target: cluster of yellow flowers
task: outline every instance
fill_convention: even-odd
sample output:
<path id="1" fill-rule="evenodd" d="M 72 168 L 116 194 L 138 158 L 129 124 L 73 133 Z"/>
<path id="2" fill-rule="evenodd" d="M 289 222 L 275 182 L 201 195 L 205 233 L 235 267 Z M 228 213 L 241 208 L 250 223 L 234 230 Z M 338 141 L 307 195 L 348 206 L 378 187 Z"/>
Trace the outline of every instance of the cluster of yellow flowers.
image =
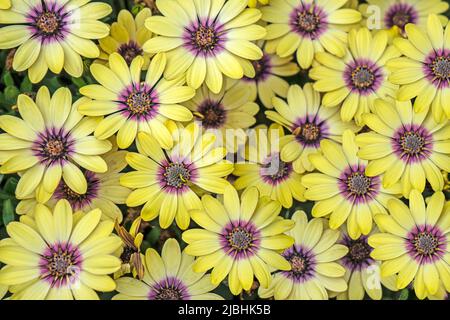
<path id="1" fill-rule="evenodd" d="M 450 26 L 444 14 L 450 5 L 442 0 L 369 0 L 365 2 L 337 0 L 156 0 L 157 13 L 143 7 L 135 16 L 125 9 L 110 26 L 100 20 L 113 12 L 108 3 L 70 0 L 0 0 L 0 49 L 14 49 L 12 68 L 18 72 L 27 71 L 30 81 L 39 87 L 34 96 L 19 94 L 17 101 L 18 115 L 0 115 L 0 174 L 18 174 L 20 178 L 15 193 L 19 218 L 5 226 L 9 237 L 0 241 L 0 296 L 16 299 L 99 299 L 98 292 L 115 292 L 113 299 L 223 299 L 215 288 L 225 285 L 234 296 L 252 291 L 262 298 L 287 299 L 382 299 L 385 288 L 394 291 L 412 287 L 418 299 L 445 299 L 450 291 L 450 206 L 445 197 L 450 169 Z M 53 92 L 39 83 L 50 73 L 66 73 L 75 78 L 88 72 L 96 81 L 81 87 L 78 94 L 62 87 Z M 161 229 L 180 229 L 181 239 L 166 239 L 160 251 L 153 248 L 142 249 L 149 221 L 158 220 Z M 308 75 L 311 81 L 299 86 L 300 74 Z M 126 210 L 136 206 L 138 218 Z M 87 71 L 85 60 L 92 61 Z"/>

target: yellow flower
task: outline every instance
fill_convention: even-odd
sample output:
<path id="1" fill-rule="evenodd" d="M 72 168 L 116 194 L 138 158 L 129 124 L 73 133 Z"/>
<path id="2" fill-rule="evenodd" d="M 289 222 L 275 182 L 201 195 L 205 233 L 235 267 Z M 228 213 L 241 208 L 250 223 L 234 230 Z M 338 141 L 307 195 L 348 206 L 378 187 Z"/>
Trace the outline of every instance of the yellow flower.
<path id="1" fill-rule="evenodd" d="M 232 172 L 233 164 L 223 159 L 226 154 L 225 148 L 219 147 L 214 147 L 215 138 L 214 134 L 208 133 L 202 134 L 199 126 L 195 123 L 191 123 L 185 128 L 180 125 L 172 129 L 174 140 L 174 147 L 168 151 L 160 148 L 153 137 L 146 133 L 139 133 L 137 140 L 137 146 L 139 153 L 128 153 L 126 159 L 129 165 L 136 170 L 123 175 L 120 180 L 121 184 L 134 190 L 128 197 L 126 203 L 130 208 L 144 204 L 141 213 L 142 218 L 146 221 L 152 220 L 159 215 L 160 226 L 165 229 L 169 227 L 175 219 L 178 226 L 184 230 L 189 226 L 190 218 L 189 211 L 193 209 L 201 209 L 201 201 L 193 190 L 193 185 L 210 192 L 222 194 L 229 183 L 223 178 Z"/>
<path id="2" fill-rule="evenodd" d="M 37 94 L 35 103 L 30 97 L 23 94 L 19 95 L 17 104 L 21 118 L 9 115 L 0 116 L 0 128 L 7 133 L 0 134 L 0 173 L 5 174 L 20 172 L 21 177 L 16 189 L 16 198 L 21 199 L 28 198 L 33 192 L 38 202 L 46 202 L 51 196 L 62 179 L 68 187 L 81 195 L 87 192 L 87 181 L 77 164 L 89 171 L 97 173 L 107 172 L 107 165 L 100 155 L 108 152 L 111 148 L 111 143 L 107 141 L 101 141 L 90 135 L 98 125 L 98 119 L 83 117 L 77 110 L 79 105 L 87 101 L 84 97 L 72 104 L 72 96 L 70 90 L 66 88 L 58 88 L 51 98 L 48 88 L 42 85 Z"/>
<path id="3" fill-rule="evenodd" d="M 0 0 L 0 9 L 9 9 L 11 6 L 11 1 L 9 0 Z"/>
<path id="4" fill-rule="evenodd" d="M 165 77 L 173 79 L 185 74 L 188 85 L 197 90 L 204 82 L 213 93 L 218 93 L 223 85 L 223 74 L 233 79 L 240 79 L 245 75 L 250 76 L 254 75 L 254 71 L 249 60 L 259 60 L 262 56 L 262 50 L 251 41 L 263 38 L 266 33 L 265 28 L 255 24 L 261 18 L 261 12 L 257 9 L 247 7 L 248 0 L 210 1 L 178 0 L 173 1 L 157 0 L 156 5 L 162 16 L 152 16 L 146 20 L 145 26 L 158 36 L 147 41 L 144 45 L 144 50 L 151 53 L 168 52 L 168 67 L 165 71 Z"/>
<path id="5" fill-rule="evenodd" d="M 293 57 L 289 56 L 281 59 L 278 55 L 266 52 L 265 50 L 261 59 L 253 61 L 252 62 L 255 73 L 254 77 L 248 77 L 244 76 L 241 80 L 237 81 L 240 85 L 245 87 L 250 93 L 250 97 L 251 101 L 255 101 L 258 96 L 264 106 L 269 109 L 273 108 L 272 102 L 272 98 L 278 95 L 286 99 L 289 83 L 282 77 L 288 77 L 296 75 L 300 70 L 298 66 L 295 62 L 292 62 Z M 267 42 L 259 41 L 258 44 L 262 49 Z"/>
<path id="6" fill-rule="evenodd" d="M 295 227 L 286 233 L 295 239 L 294 244 L 283 252 L 282 256 L 289 262 L 291 269 L 287 271 L 283 271 L 275 273 L 271 285 L 267 289 L 260 287 L 258 293 L 261 298 L 266 298 L 273 297 L 277 300 L 327 300 L 331 292 L 342 292 L 347 290 L 347 285 L 344 279 L 345 270 L 339 263 L 339 259 L 346 255 L 348 249 L 344 245 L 336 243 L 339 237 L 339 231 L 327 229 L 325 219 L 315 218 L 308 222 L 305 212 L 301 211 L 296 211 L 292 217 L 292 221 L 295 222 Z"/>
<path id="7" fill-rule="evenodd" d="M 284 144 L 281 149 L 281 160 L 287 162 L 292 162 L 294 171 L 301 173 L 314 169 L 308 158 L 309 154 L 317 152 L 320 148 L 320 142 L 323 140 L 332 140 L 340 143 L 342 140 L 342 134 L 346 129 L 357 130 L 353 122 L 343 123 L 339 116 L 339 108 L 335 107 L 333 108 L 323 107 L 321 101 L 320 94 L 314 90 L 311 84 L 307 83 L 303 88 L 297 85 L 290 86 L 287 93 L 287 103 L 281 99 L 277 98 L 272 99 L 276 111 L 266 111 L 267 118 L 285 127 L 290 133 L 284 139 Z"/>
<path id="8" fill-rule="evenodd" d="M 231 186 L 227 186 L 221 202 L 209 195 L 202 196 L 202 201 L 204 209 L 191 211 L 192 218 L 202 229 L 197 228 L 188 230 L 182 234 L 182 239 L 189 244 L 185 249 L 186 254 L 198 257 L 193 266 L 194 272 L 204 272 L 212 268 L 211 281 L 216 286 L 228 276 L 228 285 L 232 294 L 236 295 L 251 288 L 255 276 L 262 287 L 269 287 L 271 279 L 270 273 L 271 267 L 280 270 L 289 270 L 291 265 L 277 252 L 292 245 L 294 239 L 282 233 L 292 228 L 293 222 L 278 216 L 281 209 L 280 203 L 264 198 L 260 198 L 256 188 L 250 188 L 243 192 L 240 200 L 237 191 Z"/>
<path id="9" fill-rule="evenodd" d="M 145 60 L 140 56 L 136 57 L 129 67 L 123 57 L 119 53 L 114 53 L 109 56 L 109 67 L 99 64 L 91 64 L 91 73 L 100 84 L 94 84 L 85 86 L 80 89 L 80 93 L 92 99 L 81 104 L 78 109 L 80 113 L 90 116 L 106 116 L 100 122 L 95 130 L 94 135 L 99 139 L 106 139 L 117 132 L 117 145 L 123 149 L 128 148 L 133 142 L 139 132 L 151 133 L 164 149 L 172 148 L 173 143 L 171 135 L 164 123 L 169 119 L 180 121 L 189 121 L 193 118 L 191 112 L 186 108 L 178 104 L 187 101 L 195 95 L 195 90 L 183 85 L 185 80 L 180 78 L 170 81 L 165 80 L 162 75 L 166 67 L 166 54 L 159 54 L 152 58 L 145 80 L 141 83 L 141 69 Z"/>
<path id="10" fill-rule="evenodd" d="M 394 59 L 388 63 L 388 67 L 391 71 L 390 82 L 401 85 L 396 98 L 402 101 L 409 101 L 415 97 L 414 107 L 416 112 L 427 110 L 431 107 L 436 122 L 445 122 L 450 116 L 450 105 L 448 102 L 450 99 L 450 43 L 443 39 L 450 33 L 450 26 L 447 24 L 444 35 L 444 30 L 438 16 L 434 15 L 429 15 L 427 23 L 427 28 L 422 29 L 412 24 L 408 24 L 405 29 L 408 39 L 403 39 L 399 38 L 394 40 L 394 44 L 401 52 L 405 57 Z"/>
<path id="11" fill-rule="evenodd" d="M 373 132 L 362 133 L 355 139 L 360 149 L 358 156 L 363 159 L 370 160 L 365 172 L 370 178 L 384 173 L 383 180 L 383 187 L 388 188 L 400 181 L 402 185 L 403 196 L 407 197 L 413 188 L 423 192 L 427 180 L 435 192 L 444 188 L 444 181 L 440 170 L 450 171 L 450 147 L 449 149 L 450 135 L 448 121 L 439 124 L 434 121 L 432 114 L 426 111 L 415 113 L 410 102 L 398 102 L 394 105 L 378 100 L 375 105 L 373 114 L 365 114 L 362 119 Z"/>
<path id="12" fill-rule="evenodd" d="M 427 17 L 431 14 L 435 14 L 444 13 L 449 8 L 449 4 L 445 1 L 437 0 L 418 0 L 414 1 L 404 0 L 367 0 L 367 3 L 359 4 L 359 10 L 362 14 L 364 18 L 364 24 L 370 29 L 395 29 L 396 33 L 404 34 L 405 30 L 405 26 L 409 23 L 413 23 L 420 28 L 426 28 L 427 24 Z M 443 15 L 438 15 L 439 19 L 442 23 L 446 23 L 449 20 Z"/>
<path id="13" fill-rule="evenodd" d="M 426 296 L 437 294 L 442 283 L 448 293 L 450 289 L 450 268 L 448 262 L 450 253 L 448 245 L 450 240 L 449 232 L 450 208 L 445 202 L 445 198 L 442 192 L 436 192 L 431 198 L 427 206 L 419 191 L 412 189 L 409 199 L 409 209 L 401 200 L 395 199 L 388 201 L 389 215 L 381 214 L 375 216 L 376 223 L 383 232 L 375 234 L 369 237 L 369 243 L 374 249 L 371 254 L 374 259 L 382 260 L 381 271 L 381 276 L 389 276 L 398 273 L 397 288 L 402 289 L 412 283 L 417 297 L 423 300 Z"/>
<path id="14" fill-rule="evenodd" d="M 100 2 L 90 3 L 90 0 L 78 2 L 74 1 L 57 2 L 48 0 L 41 1 L 14 1 L 10 9 L 0 11 L 0 24 L 6 25 L 0 29 L 0 49 L 18 48 L 13 58 L 13 68 L 17 71 L 24 71 L 28 69 L 28 76 L 33 83 L 40 82 L 46 74 L 49 68 L 53 73 L 59 74 L 63 70 L 75 77 L 80 77 L 83 72 L 83 62 L 81 56 L 88 58 L 98 58 L 100 51 L 92 39 L 99 39 L 108 35 L 110 26 L 98 20 L 110 14 L 112 10 L 108 4 Z"/>
<path id="15" fill-rule="evenodd" d="M 78 193 L 70 188 L 64 181 L 60 182 L 52 196 L 45 204 L 50 208 L 54 208 L 56 204 L 60 199 L 64 199 L 68 200 L 73 210 L 87 212 L 92 210 L 98 208 L 102 211 L 102 220 L 108 219 L 122 221 L 122 213 L 117 204 L 124 204 L 131 190 L 125 187 L 121 186 L 119 180 L 122 175 L 121 171 L 127 166 L 125 159 L 126 151 L 116 151 L 104 155 L 103 158 L 106 162 L 108 166 L 108 170 L 104 173 L 97 173 L 87 170 L 82 172 L 87 182 L 87 189 L 85 193 Z M 29 197 L 19 202 L 16 209 L 18 214 L 24 214 L 33 215 L 34 207 L 38 203 L 33 193 Z"/>
<path id="16" fill-rule="evenodd" d="M 57 203 L 52 213 L 45 205 L 37 204 L 33 219 L 27 216 L 22 216 L 21 222 L 12 222 L 7 225 L 7 231 L 10 238 L 3 239 L 0 248 L 0 261 L 7 266 L 0 271 L 0 284 L 14 287 L 12 299 L 34 300 L 51 299 L 99 299 L 95 290 L 104 292 L 113 291 L 116 286 L 114 281 L 108 274 L 115 272 L 120 266 L 120 259 L 111 255 L 120 245 L 120 239 L 111 233 L 115 224 L 111 221 L 100 221 L 101 211 L 97 209 L 85 214 L 73 214 L 69 204 L 66 200 L 62 200 Z"/>
<path id="17" fill-rule="evenodd" d="M 293 163 L 280 160 L 280 155 L 278 143 L 282 149 L 283 130 L 280 125 L 274 124 L 269 127 L 268 133 L 266 127 L 260 127 L 255 132 L 255 139 L 249 136 L 249 142 L 244 156 L 246 160 L 242 163 L 236 163 L 233 175 L 238 177 L 233 184 L 237 190 L 247 189 L 253 187 L 257 188 L 261 196 L 266 196 L 273 200 L 277 200 L 284 208 L 290 208 L 293 204 L 293 198 L 299 201 L 305 201 L 303 194 L 304 188 L 300 182 L 300 175 L 293 171 Z M 278 136 L 273 134 L 278 132 Z"/>
<path id="18" fill-rule="evenodd" d="M 187 255 L 185 249 L 182 253 L 178 242 L 174 239 L 167 239 L 163 246 L 161 256 L 152 248 L 147 249 L 145 256 L 145 275 L 142 281 L 128 277 L 123 277 L 116 280 L 118 294 L 111 299 L 116 300 L 223 300 L 222 296 L 209 292 L 216 288 L 219 284 L 212 284 L 210 274 L 205 275 L 205 272 L 199 273 L 194 272 L 192 267 L 195 263 L 194 258 Z"/>
<path id="19" fill-rule="evenodd" d="M 372 35 L 367 28 L 352 29 L 348 35 L 348 42 L 349 48 L 346 55 L 341 59 L 324 52 L 315 54 L 318 65 L 313 67 L 310 72 L 310 77 L 315 80 L 314 89 L 325 93 L 322 101 L 324 106 L 334 106 L 341 105 L 341 119 L 346 122 L 355 119 L 357 125 L 363 125 L 361 117 L 364 113 L 370 112 L 373 108 L 374 100 L 378 98 L 391 99 L 396 97 L 398 86 L 393 84 L 388 80 L 389 72 L 385 65 L 387 61 L 401 55 L 395 47 L 388 45 L 387 31 L 381 30 Z"/>
<path id="20" fill-rule="evenodd" d="M 248 5 L 250 8 L 254 8 L 258 6 L 256 5 L 266 5 L 268 4 L 270 0 L 248 0 Z"/>
<path id="21" fill-rule="evenodd" d="M 361 21 L 361 14 L 355 10 L 342 7 L 346 4 L 347 0 L 314 1 L 304 0 L 291 0 L 289 1 L 273 1 L 267 6 L 260 8 L 263 13 L 262 20 L 266 21 L 270 23 L 267 27 L 267 31 L 266 40 L 277 40 L 276 53 L 282 57 L 287 57 L 296 52 L 297 60 L 301 68 L 308 69 L 312 63 L 316 52 L 326 51 L 334 55 L 342 57 L 346 54 L 347 30 L 352 24 Z"/>
<path id="22" fill-rule="evenodd" d="M 372 229 L 373 213 L 386 212 L 385 206 L 388 200 L 401 193 L 401 187 L 399 183 L 386 189 L 381 183 L 382 177 L 378 175 L 367 175 L 367 161 L 363 160 L 357 156 L 358 148 L 355 142 L 355 136 L 353 132 L 347 130 L 343 135 L 343 146 L 338 145 L 334 142 L 327 140 L 321 141 L 322 154 L 310 154 L 310 161 L 319 172 L 306 175 L 302 178 L 302 183 L 306 187 L 305 198 L 316 202 L 312 210 L 312 215 L 316 217 L 329 216 L 330 229 L 338 229 L 346 220 L 348 233 L 352 239 L 356 239 L 363 235 L 369 234 Z"/>
<path id="23" fill-rule="evenodd" d="M 110 35 L 99 40 L 100 48 L 101 49 L 99 59 L 97 61 L 105 64 L 108 63 L 109 55 L 115 52 L 119 53 L 124 58 L 129 66 L 136 56 L 142 56 L 144 59 L 142 69 L 147 70 L 150 63 L 151 54 L 145 53 L 142 48 L 144 43 L 152 37 L 152 33 L 144 26 L 145 20 L 153 14 L 149 8 L 143 8 L 135 17 L 127 10 L 121 10 L 118 15 L 117 22 L 114 22 L 111 26 Z"/>

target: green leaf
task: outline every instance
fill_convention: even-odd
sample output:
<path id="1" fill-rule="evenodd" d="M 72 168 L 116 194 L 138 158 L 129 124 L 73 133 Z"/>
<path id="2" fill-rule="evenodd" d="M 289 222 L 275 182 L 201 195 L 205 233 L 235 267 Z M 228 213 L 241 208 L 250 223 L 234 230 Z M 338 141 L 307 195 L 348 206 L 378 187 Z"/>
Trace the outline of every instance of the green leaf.
<path id="1" fill-rule="evenodd" d="M 3 81 L 5 85 L 5 86 L 9 87 L 7 86 L 13 86 L 15 85 L 14 80 L 10 72 L 5 72 L 5 74 L 3 76 Z"/>
<path id="2" fill-rule="evenodd" d="M 407 289 L 405 289 L 401 291 L 398 297 L 398 300 L 408 300 L 409 294 L 409 290 Z"/>
<path id="3" fill-rule="evenodd" d="M 4 191 L 10 194 L 14 194 L 18 183 L 18 179 L 16 177 L 12 177 L 8 179 L 5 184 Z"/>
<path id="4" fill-rule="evenodd" d="M 132 13 L 135 17 L 143 8 L 143 6 L 139 4 L 137 4 L 133 6 L 131 10 Z"/>
<path id="5" fill-rule="evenodd" d="M 2 216 L 3 222 L 5 226 L 8 225 L 9 222 L 14 221 L 14 207 L 11 199 L 8 199 L 3 201 L 3 212 Z"/>
<path id="6" fill-rule="evenodd" d="M 74 84 L 79 88 L 80 88 L 86 85 L 86 83 L 82 77 L 79 78 L 71 77 L 71 79 L 73 83 Z"/>
<path id="7" fill-rule="evenodd" d="M 20 93 L 19 89 L 17 87 L 13 86 L 9 86 L 4 89 L 5 100 L 9 103 L 16 103 L 17 97 Z"/>
<path id="8" fill-rule="evenodd" d="M 11 197 L 11 195 L 7 193 L 2 190 L 0 190 L 0 200 L 4 200 L 12 198 Z"/>
<path id="9" fill-rule="evenodd" d="M 27 75 L 23 80 L 20 86 L 20 91 L 23 92 L 31 92 L 33 90 L 33 86 L 31 82 L 28 77 Z"/>

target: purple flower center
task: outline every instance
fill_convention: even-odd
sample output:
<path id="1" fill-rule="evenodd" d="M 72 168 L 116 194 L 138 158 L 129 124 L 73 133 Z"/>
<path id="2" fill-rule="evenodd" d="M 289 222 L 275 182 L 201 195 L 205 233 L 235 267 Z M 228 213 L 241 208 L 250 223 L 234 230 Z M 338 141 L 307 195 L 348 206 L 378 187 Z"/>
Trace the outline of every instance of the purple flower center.
<path id="1" fill-rule="evenodd" d="M 27 16 L 27 21 L 30 25 L 30 29 L 36 37 L 40 37 L 44 41 L 54 40 L 63 38 L 67 32 L 68 18 L 71 15 L 64 8 L 55 2 L 42 1 L 42 3 L 31 9 Z"/>
<path id="2" fill-rule="evenodd" d="M 221 244 L 224 251 L 228 254 L 237 259 L 248 256 L 253 255 L 258 248 L 260 241 L 260 233 L 257 229 L 255 225 L 250 222 L 240 221 L 232 222 L 224 228 L 221 234 Z"/>
<path id="3" fill-rule="evenodd" d="M 130 41 L 127 43 L 125 43 L 120 46 L 117 50 L 118 53 L 124 58 L 128 65 L 130 65 L 134 58 L 143 54 L 143 49 L 134 41 Z"/>
<path id="4" fill-rule="evenodd" d="M 252 81 L 256 81 L 257 82 L 266 80 L 270 73 L 272 68 L 269 55 L 264 53 L 263 57 L 259 60 L 258 60 L 251 61 L 255 71 L 255 75 L 253 78 L 249 78 L 244 76 L 243 80 L 248 82 Z"/>
<path id="5" fill-rule="evenodd" d="M 409 254 L 420 263 L 424 264 L 432 262 L 444 256 L 446 249 L 447 245 L 445 236 L 441 230 L 435 226 L 425 225 L 413 227 L 415 228 L 408 234 L 406 242 L 407 249 Z"/>
<path id="6" fill-rule="evenodd" d="M 318 39 L 323 32 L 327 29 L 328 24 L 327 20 L 327 16 L 324 10 L 320 7 L 314 4 L 305 4 L 301 3 L 300 6 L 293 10 L 290 16 L 290 24 L 292 31 L 297 33 L 304 37 L 309 38 L 313 40 Z"/>
<path id="7" fill-rule="evenodd" d="M 345 234 L 342 243 L 349 248 L 349 252 L 342 259 L 343 263 L 351 270 L 360 270 L 371 265 L 374 260 L 370 256 L 371 251 L 372 253 L 373 248 L 369 246 L 367 241 L 368 237 L 366 236 L 361 236 L 355 240 L 352 239 Z"/>
<path id="8" fill-rule="evenodd" d="M 381 68 L 371 61 L 363 59 L 359 59 L 361 60 L 356 60 L 347 65 L 347 67 L 344 73 L 344 78 L 348 88 L 354 92 L 357 92 L 362 95 L 367 95 L 378 89 L 381 83 L 383 77 Z"/>
<path id="9" fill-rule="evenodd" d="M 395 134 L 393 140 L 393 148 L 398 157 L 407 163 L 415 162 L 420 161 L 426 158 L 430 155 L 432 147 L 432 137 L 430 133 L 424 128 L 420 126 L 401 127 Z"/>
<path id="10" fill-rule="evenodd" d="M 207 129 L 215 129 L 219 128 L 223 126 L 226 120 L 227 113 L 220 101 L 215 101 L 207 99 L 199 106 L 197 110 L 198 116 L 201 120 L 203 126 Z"/>
<path id="11" fill-rule="evenodd" d="M 371 200 L 375 198 L 378 193 L 380 186 L 380 180 L 378 176 L 374 177 L 369 177 L 365 175 L 365 166 L 348 167 L 341 175 L 339 179 L 339 186 L 341 193 L 345 198 L 353 203 L 366 203 Z"/>
<path id="12" fill-rule="evenodd" d="M 261 166 L 260 173 L 261 176 L 264 181 L 270 184 L 275 185 L 280 183 L 288 178 L 292 172 L 292 164 L 282 161 L 279 154 L 275 154 L 268 157 Z"/>
<path id="13" fill-rule="evenodd" d="M 416 23 L 418 19 L 418 14 L 413 6 L 406 3 L 396 3 L 390 7 L 387 11 L 385 17 L 385 25 L 389 28 L 396 26 L 403 30 L 408 23 Z"/>
<path id="14" fill-rule="evenodd" d="M 306 281 L 314 276 L 316 262 L 314 256 L 310 250 L 308 250 L 302 246 L 295 245 L 290 248 L 284 251 L 282 255 L 289 262 L 291 266 L 291 270 L 287 271 L 283 271 L 284 275 L 295 282 L 301 283 Z"/>
<path id="15" fill-rule="evenodd" d="M 187 288 L 180 279 L 173 277 L 169 277 L 165 279 L 152 286 L 152 290 L 150 292 L 148 296 L 149 300 L 188 300 L 190 296 Z"/>
<path id="16" fill-rule="evenodd" d="M 169 192 L 181 192 L 187 190 L 189 187 L 189 183 L 195 179 L 197 175 L 197 171 L 192 164 L 181 162 L 173 162 L 165 161 L 161 165 L 159 170 L 158 175 L 160 186 Z"/>
<path id="17" fill-rule="evenodd" d="M 40 264 L 41 277 L 51 283 L 51 286 L 55 286 L 58 287 L 67 284 L 68 282 L 73 283 L 76 279 L 81 271 L 82 258 L 78 248 L 69 244 L 63 244 L 59 243 L 49 247 L 46 250 L 41 256 Z"/>
<path id="18" fill-rule="evenodd" d="M 64 129 L 46 129 L 44 132 L 40 133 L 38 138 L 33 144 L 32 149 L 35 155 L 39 158 L 41 163 L 47 166 L 57 163 L 62 163 L 68 160 L 68 158 L 72 152 L 72 146 L 74 142 L 70 134 L 65 132 Z"/>
<path id="19" fill-rule="evenodd" d="M 194 55 L 201 54 L 205 56 L 215 55 L 223 49 L 223 43 L 225 40 L 225 30 L 223 30 L 223 26 L 218 24 L 215 22 L 206 21 L 200 22 L 201 21 L 193 23 L 190 27 L 185 28 L 185 32 L 183 37 L 185 42 L 185 45 Z"/>
<path id="20" fill-rule="evenodd" d="M 424 72 L 428 80 L 439 89 L 448 88 L 450 83 L 450 50 L 444 50 L 440 49 L 440 50 L 432 52 L 426 59 L 424 63 Z"/>
<path id="21" fill-rule="evenodd" d="M 156 116 L 159 104 L 157 92 L 148 86 L 144 82 L 139 84 L 130 86 L 123 91 L 119 98 L 121 102 L 123 107 L 120 111 L 128 118 L 134 119 L 138 121 L 148 121 Z"/>
<path id="22" fill-rule="evenodd" d="M 87 190 L 85 194 L 80 194 L 74 191 L 62 180 L 55 191 L 55 198 L 59 200 L 60 199 L 64 199 L 68 200 L 74 210 L 81 210 L 90 204 L 91 204 L 92 200 L 96 198 L 98 194 L 99 186 L 100 182 L 96 174 L 90 171 L 86 171 L 84 174 L 87 181 Z"/>

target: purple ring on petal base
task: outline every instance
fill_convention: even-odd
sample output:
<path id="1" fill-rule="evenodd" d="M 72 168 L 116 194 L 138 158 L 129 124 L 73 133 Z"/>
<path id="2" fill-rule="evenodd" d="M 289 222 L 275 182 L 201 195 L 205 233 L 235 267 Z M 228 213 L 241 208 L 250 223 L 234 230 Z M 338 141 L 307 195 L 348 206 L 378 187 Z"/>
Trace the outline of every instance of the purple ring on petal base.
<path id="1" fill-rule="evenodd" d="M 41 278 L 50 283 L 51 287 L 55 287 L 57 288 L 71 284 L 76 283 L 78 280 L 83 260 L 80 252 L 77 246 L 75 246 L 69 243 L 57 243 L 48 247 L 41 256 L 39 264 L 41 273 Z"/>
<path id="2" fill-rule="evenodd" d="M 226 40 L 226 30 L 224 30 L 224 26 L 215 21 L 205 20 L 203 21 L 198 21 L 194 22 L 188 27 L 186 27 L 183 35 L 184 43 L 184 47 L 188 49 L 194 56 L 201 55 L 205 57 L 217 55 L 219 53 L 224 49 L 224 44 Z"/>
<path id="3" fill-rule="evenodd" d="M 319 6 L 308 3 L 308 4 L 301 3 L 300 5 L 291 12 L 290 17 L 289 23 L 292 31 L 306 38 L 313 40 L 317 39 L 327 30 L 328 26 L 327 15 L 325 11 Z"/>
<path id="4" fill-rule="evenodd" d="M 408 124 L 409 125 L 404 125 L 396 131 L 391 141 L 394 152 L 398 158 L 408 164 L 420 162 L 426 159 L 431 155 L 433 146 L 432 139 L 432 134 L 425 128 L 421 126 Z"/>
<path id="5" fill-rule="evenodd" d="M 352 271 L 360 271 L 372 265 L 375 261 L 370 255 L 373 249 L 368 243 L 368 236 L 361 235 L 358 239 L 352 240 L 348 235 L 344 234 L 341 243 L 349 248 L 349 252 L 343 257 L 341 261 L 346 268 Z"/>
<path id="6" fill-rule="evenodd" d="M 366 59 L 358 59 L 350 62 L 347 66 L 344 72 L 344 80 L 348 88 L 353 92 L 362 95 L 366 96 L 371 94 L 377 90 L 381 86 L 383 78 L 383 73 L 381 68 L 374 62 L 370 60 Z"/>
<path id="7" fill-rule="evenodd" d="M 224 251 L 235 260 L 239 260 L 254 255 L 258 251 L 260 243 L 260 232 L 252 222 L 238 220 L 240 221 L 232 221 L 221 230 L 220 242 Z"/>
<path id="8" fill-rule="evenodd" d="M 167 193 L 177 193 L 179 194 L 185 192 L 189 189 L 189 183 L 195 181 L 198 176 L 198 172 L 194 165 L 190 163 L 186 163 L 182 161 L 176 161 L 170 162 L 164 159 L 161 163 L 157 174 L 159 183 L 162 189 Z"/>
<path id="9" fill-rule="evenodd" d="M 68 161 L 69 156 L 74 152 L 73 148 L 74 140 L 69 133 L 62 128 L 58 129 L 54 128 L 47 128 L 45 131 L 38 134 L 38 139 L 34 141 L 31 149 L 36 157 L 38 157 L 41 163 L 42 164 L 48 167 L 54 164 L 58 163 L 61 165 Z"/>
<path id="10" fill-rule="evenodd" d="M 127 63 L 129 65 L 131 65 L 131 63 L 135 57 L 143 55 L 143 50 L 140 45 L 136 42 L 132 40 L 131 40 L 127 43 L 122 44 L 118 47 L 117 51 L 124 59 Z"/>
<path id="11" fill-rule="evenodd" d="M 120 103 L 119 107 L 119 111 L 128 119 L 145 122 L 154 118 L 158 113 L 159 104 L 158 95 L 156 91 L 145 83 L 131 84 L 121 92 L 118 99 Z"/>
<path id="12" fill-rule="evenodd" d="M 26 21 L 29 25 L 29 29 L 34 37 L 40 38 L 42 43 L 46 43 L 61 40 L 68 34 L 68 26 L 71 13 L 67 12 L 65 8 L 56 2 L 43 1 L 42 4 L 39 4 L 32 8 L 26 17 Z"/>
<path id="13" fill-rule="evenodd" d="M 408 233 L 406 241 L 406 247 L 409 255 L 419 263 L 424 264 L 432 263 L 439 259 L 443 258 L 446 252 L 447 246 L 447 238 L 443 232 L 437 226 L 423 225 L 416 226 Z"/>
<path id="14" fill-rule="evenodd" d="M 280 159 L 279 153 L 276 154 L 273 154 L 266 158 L 261 166 L 259 173 L 261 177 L 265 182 L 274 186 L 288 179 L 293 171 L 292 163 L 285 162 Z"/>
<path id="15" fill-rule="evenodd" d="M 99 189 L 99 185 L 100 181 L 96 174 L 90 171 L 86 171 L 84 174 L 87 182 L 87 191 L 83 194 L 79 194 L 74 191 L 62 180 L 60 182 L 54 193 L 54 197 L 58 200 L 62 199 L 66 199 L 70 204 L 73 210 L 76 211 L 81 210 L 87 207 L 91 204 L 93 199 L 97 198 Z"/>
<path id="16" fill-rule="evenodd" d="M 367 203 L 371 201 L 376 197 L 379 192 L 380 188 L 380 177 L 377 176 L 373 177 L 369 177 L 365 175 L 365 171 L 366 167 L 362 165 L 355 165 L 349 168 L 342 172 L 338 182 L 339 188 L 343 196 L 349 201 L 354 204 L 358 204 Z"/>
<path id="17" fill-rule="evenodd" d="M 151 290 L 148 295 L 148 300 L 189 300 L 190 298 L 189 292 L 187 286 L 179 279 L 175 277 L 168 277 L 152 285 Z"/>
<path id="18" fill-rule="evenodd" d="M 264 53 L 262 58 L 258 60 L 251 61 L 255 71 L 255 75 L 253 78 L 249 78 L 245 76 L 241 79 L 245 82 L 264 82 L 269 76 L 271 74 L 272 68 L 270 57 L 268 54 Z"/>
<path id="19" fill-rule="evenodd" d="M 281 255 L 291 264 L 291 270 L 287 271 L 282 271 L 282 273 L 286 278 L 290 279 L 296 283 L 303 283 L 314 277 L 315 273 L 315 268 L 316 264 L 315 257 L 311 250 L 301 245 L 295 245 L 285 250 Z"/>
<path id="20" fill-rule="evenodd" d="M 323 120 L 318 117 L 317 114 L 309 114 L 305 116 L 296 120 L 292 127 L 292 131 L 295 135 L 296 139 L 303 147 L 318 148 L 320 147 L 320 141 L 328 137 L 329 135 L 329 127 L 326 120 Z"/>
<path id="21" fill-rule="evenodd" d="M 395 3 L 387 9 L 385 15 L 384 20 L 386 27 L 390 29 L 394 26 L 399 27 L 403 32 L 407 23 L 415 23 L 418 21 L 418 13 L 415 8 L 411 5 L 406 3 Z"/>
<path id="22" fill-rule="evenodd" d="M 197 111 L 201 116 L 200 121 L 202 122 L 202 126 L 206 129 L 216 129 L 220 128 L 225 124 L 227 117 L 227 111 L 224 107 L 221 101 L 215 101 L 210 99 L 206 99 L 198 106 Z"/>
<path id="23" fill-rule="evenodd" d="M 434 51 L 427 56 L 424 62 L 423 70 L 429 82 L 439 89 L 444 89 L 450 87 L 450 50 L 446 49 L 438 49 L 440 50 Z"/>

